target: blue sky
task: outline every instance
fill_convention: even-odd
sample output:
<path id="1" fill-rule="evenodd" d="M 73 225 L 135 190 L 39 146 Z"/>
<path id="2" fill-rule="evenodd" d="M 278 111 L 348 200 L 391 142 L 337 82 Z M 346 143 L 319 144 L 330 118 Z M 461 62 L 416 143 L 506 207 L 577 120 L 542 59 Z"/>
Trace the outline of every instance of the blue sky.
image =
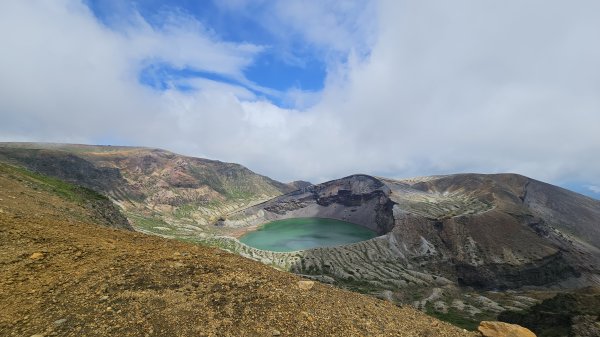
<path id="1" fill-rule="evenodd" d="M 598 43 L 600 2 L 594 0 L 552 1 L 546 0 L 489 2 L 465 0 L 448 1 L 368 0 L 221 0 L 217 1 L 99 0 L 57 0 L 49 1 L 0 1 L 0 141 L 37 141 L 149 146 L 168 149 L 183 154 L 240 163 L 255 171 L 282 181 L 301 180 L 320 182 L 358 172 L 395 178 L 463 172 L 517 173 L 600 198 L 600 47 Z"/>
<path id="2" fill-rule="evenodd" d="M 189 17 L 202 24 L 205 30 L 216 39 L 234 43 L 247 43 L 264 48 L 254 59 L 252 63 L 242 69 L 243 79 L 191 67 L 176 67 L 160 59 L 147 61 L 139 76 L 140 82 L 157 90 L 165 90 L 172 86 L 181 90 L 193 90 L 190 86 L 176 84 L 181 80 L 200 78 L 241 86 L 269 100 L 282 107 L 293 107 L 284 99 L 285 92 L 292 90 L 315 92 L 323 90 L 326 74 L 326 57 L 331 57 L 317 47 L 307 44 L 296 34 L 291 33 L 283 36 L 271 31 L 261 23 L 261 13 L 269 10 L 269 6 L 259 1 L 250 4 L 241 9 L 237 9 L 217 4 L 220 2 L 186 0 L 164 1 L 150 0 L 131 2 L 99 0 L 86 0 L 87 4 L 97 19 L 109 28 L 117 30 L 121 29 L 138 15 L 155 29 L 160 30 L 170 21 L 172 15 Z M 264 92 L 249 84 L 274 90 L 276 92 Z"/>

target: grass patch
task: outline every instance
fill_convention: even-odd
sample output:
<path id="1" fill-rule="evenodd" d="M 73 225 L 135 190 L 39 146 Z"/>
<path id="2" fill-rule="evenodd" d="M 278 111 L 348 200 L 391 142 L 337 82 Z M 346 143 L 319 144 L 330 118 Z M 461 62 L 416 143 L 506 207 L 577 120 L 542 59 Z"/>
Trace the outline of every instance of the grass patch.
<path id="1" fill-rule="evenodd" d="M 16 178 L 26 179 L 30 183 L 35 185 L 34 187 L 53 193 L 69 201 L 72 201 L 80 204 L 89 200 L 109 200 L 106 196 L 87 188 L 73 184 L 54 178 L 32 172 L 24 168 L 6 164 L 0 164 L 2 171 L 19 177 Z"/>
<path id="2" fill-rule="evenodd" d="M 188 219 L 192 217 L 193 212 L 197 210 L 198 206 L 191 204 L 186 204 L 178 207 L 174 210 L 173 215 L 175 217 L 178 219 L 182 219 L 184 218 Z"/>
<path id="3" fill-rule="evenodd" d="M 245 190 L 236 188 L 233 188 L 228 190 L 226 196 L 228 199 L 237 200 L 245 200 L 252 199 L 256 194 Z"/>
<path id="4" fill-rule="evenodd" d="M 441 320 L 452 324 L 459 327 L 472 331 L 476 330 L 478 326 L 480 321 L 475 319 L 466 317 L 461 313 L 454 309 L 449 309 L 447 313 L 439 312 L 432 309 L 427 309 L 426 312 L 429 315 Z"/>
<path id="5" fill-rule="evenodd" d="M 429 303 L 425 311 L 427 314 L 431 316 L 459 327 L 471 331 L 475 331 L 479 325 L 482 320 L 495 320 L 495 317 L 491 315 L 483 313 L 472 316 L 469 316 L 468 313 L 463 312 L 451 307 L 449 308 L 447 313 L 439 312 L 434 310 Z"/>
<path id="6" fill-rule="evenodd" d="M 145 217 L 138 214 L 128 213 L 128 218 L 132 220 L 135 226 L 142 229 L 154 232 L 157 230 L 153 227 L 159 227 L 172 228 L 172 226 L 163 220 L 159 218 L 155 217 Z M 162 232 L 159 233 L 163 234 Z"/>

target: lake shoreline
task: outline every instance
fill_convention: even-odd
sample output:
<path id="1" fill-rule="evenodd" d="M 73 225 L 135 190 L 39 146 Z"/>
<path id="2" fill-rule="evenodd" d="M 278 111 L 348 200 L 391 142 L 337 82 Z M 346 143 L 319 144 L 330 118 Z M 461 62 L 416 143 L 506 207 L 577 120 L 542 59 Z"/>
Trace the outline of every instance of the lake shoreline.
<path id="1" fill-rule="evenodd" d="M 327 218 L 292 218 L 273 221 L 265 224 L 247 227 L 231 234 L 241 242 L 251 247 L 267 251 L 282 252 L 287 252 L 322 247 L 328 247 L 359 242 L 373 238 L 377 236 L 375 232 L 362 226 L 342 220 Z"/>

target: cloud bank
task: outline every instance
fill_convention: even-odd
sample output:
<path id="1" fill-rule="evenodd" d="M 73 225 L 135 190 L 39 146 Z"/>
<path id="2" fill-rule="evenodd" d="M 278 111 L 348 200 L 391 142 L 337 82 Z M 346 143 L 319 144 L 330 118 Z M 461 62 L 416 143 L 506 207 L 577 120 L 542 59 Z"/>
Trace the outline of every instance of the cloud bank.
<path id="1" fill-rule="evenodd" d="M 281 180 L 306 179 L 317 182 L 358 172 L 395 177 L 462 172 L 515 172 L 555 183 L 578 181 L 600 186 L 600 46 L 597 41 L 600 30 L 598 1 L 506 1 L 499 3 L 473 1 L 358 1 L 270 2 L 224 1 L 225 10 L 244 11 L 258 3 L 264 11 L 256 17 L 278 38 L 293 35 L 308 48 L 315 48 L 328 66 L 324 89 L 316 94 L 297 91 L 280 92 L 254 84 L 243 73 L 270 45 L 227 41 L 192 16 L 173 10 L 158 27 L 140 16 L 131 16 L 115 27 L 105 26 L 84 3 L 74 0 L 1 2 L 0 12 L 0 140 L 105 143 L 162 147 L 179 153 L 241 163 L 258 172 Z M 212 73 L 235 81 L 190 78 L 183 80 L 191 90 L 179 90 L 176 80 L 161 91 L 140 83 L 140 71 L 155 62 Z M 295 103 L 291 108 L 282 108 L 269 98 L 275 95 Z"/>

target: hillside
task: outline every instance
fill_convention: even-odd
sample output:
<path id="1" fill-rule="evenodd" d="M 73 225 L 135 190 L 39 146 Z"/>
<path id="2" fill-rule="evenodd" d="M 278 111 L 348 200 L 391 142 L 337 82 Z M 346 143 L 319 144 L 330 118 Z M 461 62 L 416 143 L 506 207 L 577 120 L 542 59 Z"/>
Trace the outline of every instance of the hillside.
<path id="1" fill-rule="evenodd" d="M 561 293 L 538 304 L 524 311 L 510 311 L 504 312 L 499 315 L 499 319 L 504 322 L 508 322 L 521 325 L 528 328 L 536 333 L 538 337 L 557 337 L 562 336 L 591 337 L 600 336 L 600 288 L 585 288 L 575 292 L 567 293 Z"/>
<path id="2" fill-rule="evenodd" d="M 238 228 L 284 218 L 310 216 L 333 218 L 353 222 L 379 232 L 380 237 L 350 246 L 306 251 L 312 258 L 292 266 L 302 273 L 319 273 L 339 279 L 360 279 L 364 281 L 386 282 L 387 268 L 399 268 L 389 285 L 450 282 L 482 289 L 513 288 L 529 285 L 571 284 L 592 285 L 600 282 L 600 229 L 597 224 L 600 219 L 600 202 L 532 179 L 515 175 L 488 175 L 466 174 L 450 176 L 431 177 L 400 181 L 357 175 L 321 184 L 308 189 L 292 193 L 230 215 L 223 225 Z M 370 256 L 363 266 L 341 256 L 330 265 L 327 255 L 333 252 L 354 249 L 375 250 L 379 253 Z M 447 281 L 431 281 L 432 276 L 439 276 Z M 346 271 L 358 269 L 365 269 L 358 274 Z"/>
<path id="3" fill-rule="evenodd" d="M 87 188 L 72 184 L 53 178 L 37 174 L 17 166 L 0 163 L 0 177 L 3 181 L 2 188 L 5 195 L 0 201 L 0 206 L 10 206 L 6 209 L 0 208 L 0 213 L 6 213 L 11 209 L 15 210 L 21 208 L 22 199 L 27 198 L 32 204 L 27 206 L 32 209 L 33 213 L 17 212 L 14 217 L 32 216 L 40 218 L 48 214 L 37 212 L 36 206 L 41 208 L 48 207 L 54 211 L 53 216 L 63 216 L 76 221 L 91 222 L 103 226 L 129 230 L 133 230 L 129 222 L 121 212 L 107 197 Z M 41 198 L 49 195 L 54 197 Z"/>
<path id="4" fill-rule="evenodd" d="M 210 225 L 229 212 L 261 202 L 291 191 L 293 187 L 254 173 L 241 165 L 179 155 L 158 149 L 127 147 L 34 143 L 0 143 L 0 161 L 22 166 L 36 172 L 90 188 L 108 196 L 125 210 L 129 219 L 137 229 L 171 237 L 218 231 L 215 227 Z"/>
<path id="5" fill-rule="evenodd" d="M 502 310 L 522 310 L 560 289 L 571 289 L 600 285 L 600 202 L 596 200 L 529 178 L 512 174 L 461 174 L 454 175 L 395 180 L 356 175 L 324 183 L 285 195 L 229 215 L 222 225 L 240 230 L 273 220 L 307 216 L 331 218 L 352 222 L 377 231 L 380 237 L 346 246 L 312 249 L 289 253 L 264 252 L 242 244 L 233 239 L 221 238 L 215 243 L 232 251 L 317 279 L 414 306 L 472 329 L 480 319 L 495 318 Z"/>
<path id="6" fill-rule="evenodd" d="M 0 168 L 0 304 L 0 335 L 7 336 L 327 336 L 475 336 L 448 324 L 436 320 L 408 307 L 399 308 L 390 303 L 317 283 L 310 289 L 301 289 L 298 282 L 300 278 L 226 252 L 201 246 L 99 225 L 96 213 L 85 205 L 95 202 L 96 195 L 69 184 L 33 174 L 18 168 L 2 164 Z"/>
<path id="7" fill-rule="evenodd" d="M 341 287 L 373 295 L 400 304 L 406 304 L 473 330 L 481 320 L 494 319 L 504 310 L 523 310 L 557 293 L 600 284 L 600 201 L 526 177 L 514 174 L 460 174 L 396 180 L 365 175 L 355 175 L 315 185 L 305 182 L 297 182 L 286 185 L 254 173 L 239 165 L 177 155 L 163 150 L 124 147 L 17 143 L 0 143 L 0 161 L 22 165 L 30 169 L 92 188 L 108 196 L 121 207 L 136 230 L 171 238 L 216 246 L 278 268 Z M 241 243 L 235 238 L 269 221 L 296 217 L 322 217 L 352 222 L 377 232 L 377 238 L 348 245 L 283 253 L 258 250 Z"/>

